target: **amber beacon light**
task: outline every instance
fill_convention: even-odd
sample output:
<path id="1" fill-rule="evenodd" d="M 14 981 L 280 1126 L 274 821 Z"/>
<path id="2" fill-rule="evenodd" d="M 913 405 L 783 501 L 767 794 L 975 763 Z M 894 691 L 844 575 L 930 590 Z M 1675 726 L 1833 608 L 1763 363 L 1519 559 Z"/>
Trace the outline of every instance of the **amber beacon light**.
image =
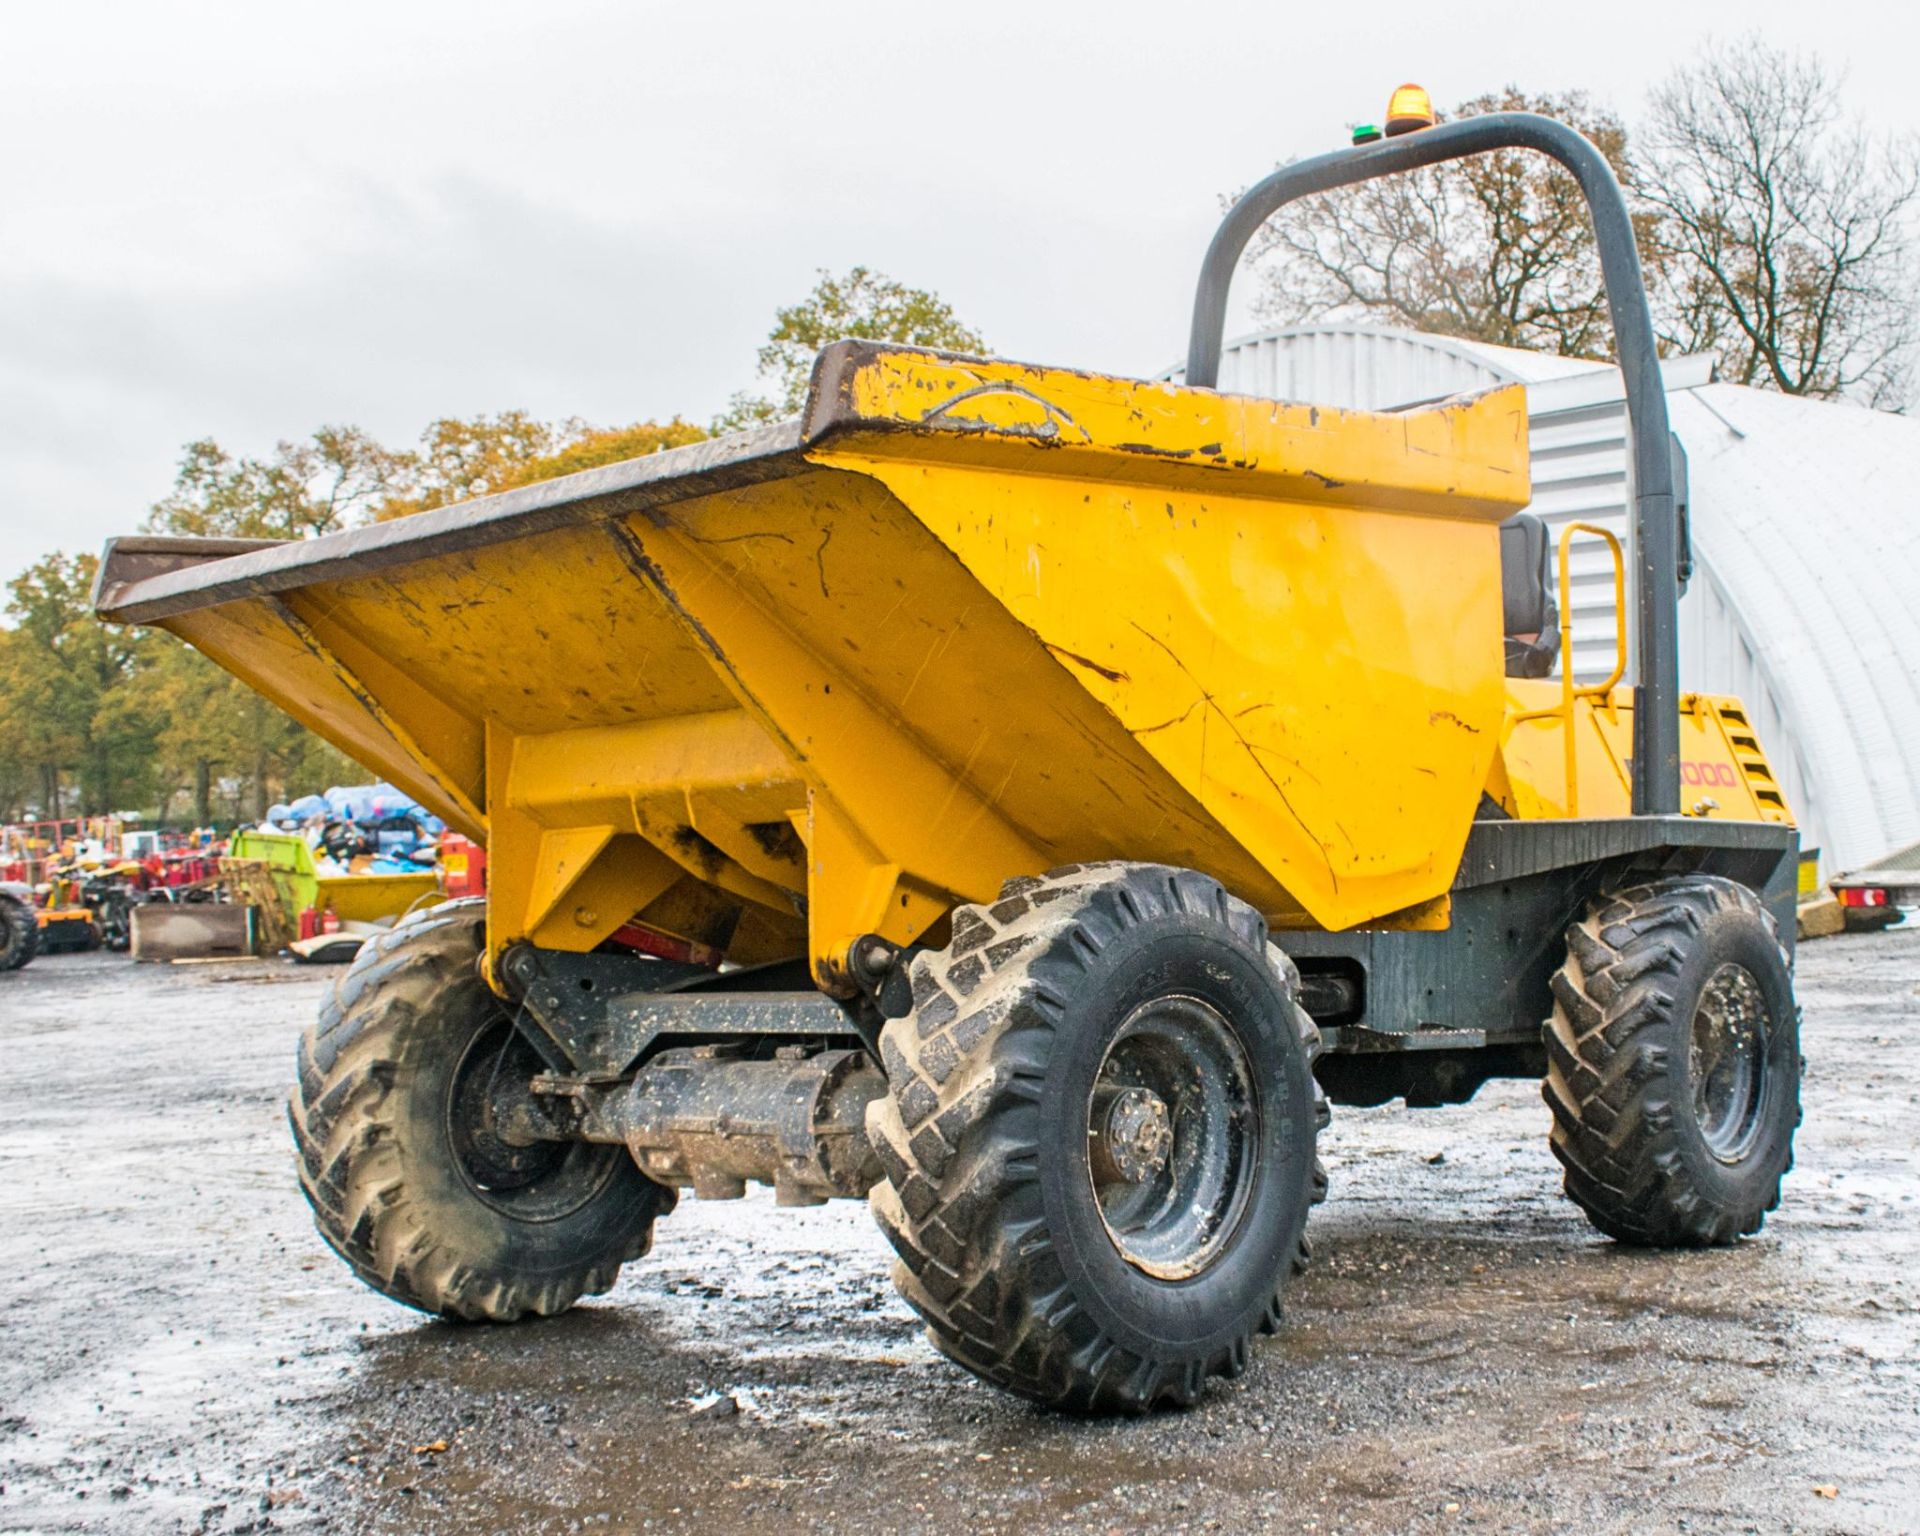
<path id="1" fill-rule="evenodd" d="M 1434 126 L 1436 119 L 1429 94 L 1425 88 L 1410 83 L 1399 86 L 1391 96 L 1385 120 L 1385 134 L 1391 137 Z"/>

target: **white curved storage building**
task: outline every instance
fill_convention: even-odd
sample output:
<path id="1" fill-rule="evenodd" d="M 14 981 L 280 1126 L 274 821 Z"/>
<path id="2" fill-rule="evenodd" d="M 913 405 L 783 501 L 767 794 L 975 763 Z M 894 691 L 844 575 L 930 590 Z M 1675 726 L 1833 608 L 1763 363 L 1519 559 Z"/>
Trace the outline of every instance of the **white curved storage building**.
<path id="1" fill-rule="evenodd" d="M 1800 822 L 1803 847 L 1820 848 L 1824 875 L 1857 867 L 1920 838 L 1920 421 L 1713 382 L 1708 359 L 1683 357 L 1665 365 L 1672 425 L 1688 460 L 1695 574 L 1681 606 L 1681 683 L 1687 689 L 1741 696 Z M 1601 523 L 1629 539 L 1625 404 L 1617 371 L 1608 365 L 1375 327 L 1324 324 L 1266 333 L 1232 342 L 1222 358 L 1221 389 L 1256 396 L 1379 410 L 1517 381 L 1528 386 L 1536 511 L 1553 527 L 1575 520 Z M 1610 562 L 1596 540 L 1576 545 L 1571 573 L 1577 675 L 1604 677 L 1614 653 Z"/>

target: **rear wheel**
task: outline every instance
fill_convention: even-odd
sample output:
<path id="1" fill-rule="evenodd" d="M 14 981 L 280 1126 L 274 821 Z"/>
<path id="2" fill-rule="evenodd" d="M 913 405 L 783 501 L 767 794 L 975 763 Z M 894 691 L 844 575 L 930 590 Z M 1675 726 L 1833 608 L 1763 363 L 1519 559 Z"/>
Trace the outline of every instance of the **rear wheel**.
<path id="1" fill-rule="evenodd" d="M 1789 964 L 1772 919 L 1751 889 L 1717 877 L 1687 876 L 1651 883 L 1602 898 L 1568 931 L 1568 961 L 1553 979 L 1554 1009 L 1546 1029 L 1549 1068 L 1544 1093 L 1554 1115 L 1552 1149 L 1565 1168 L 1565 1191 L 1599 1229 L 1625 1244 L 1689 1247 L 1727 1244 L 1758 1230 L 1779 1199 L 1800 1115 L 1798 1019 Z"/>
<path id="2" fill-rule="evenodd" d="M 28 904 L 9 894 L 0 893 L 0 972 L 17 970 L 28 964 L 39 951 L 39 928 L 35 913 Z"/>
<path id="3" fill-rule="evenodd" d="M 107 893 L 95 908 L 101 944 L 110 951 L 125 952 L 131 948 L 131 912 L 137 901 L 136 894 L 126 888 L 116 887 Z"/>
<path id="4" fill-rule="evenodd" d="M 303 1186 L 322 1237 L 373 1289 L 421 1310 L 472 1320 L 503 1321 L 564 1311 L 582 1295 L 610 1289 L 622 1263 L 648 1250 L 654 1218 L 672 1206 L 673 1193 L 645 1178 L 622 1146 L 534 1138 L 525 1133 L 528 1085 L 544 1063 L 478 973 L 485 902 L 459 902 L 402 924 L 366 945 L 302 1041 L 289 1111 Z"/>
<path id="5" fill-rule="evenodd" d="M 888 1024 L 881 1039 L 891 1094 L 870 1107 L 868 1129 L 888 1175 L 871 1197 L 877 1219 L 900 1255 L 894 1279 L 942 1351 L 988 1381 L 1049 1405 L 1084 1411 L 1133 1411 L 1194 1401 L 1212 1375 L 1236 1376 L 1247 1366 L 1253 1334 L 1279 1326 L 1281 1287 L 1305 1262 L 1304 1219 L 1326 1185 L 1313 1152 L 1327 1110 L 1310 1073 L 1319 1034 L 1295 1001 L 1297 979 L 1255 912 L 1205 876 L 1158 866 L 1100 863 L 1009 882 L 995 905 L 957 910 L 950 948 L 912 961 L 913 1012 Z"/>

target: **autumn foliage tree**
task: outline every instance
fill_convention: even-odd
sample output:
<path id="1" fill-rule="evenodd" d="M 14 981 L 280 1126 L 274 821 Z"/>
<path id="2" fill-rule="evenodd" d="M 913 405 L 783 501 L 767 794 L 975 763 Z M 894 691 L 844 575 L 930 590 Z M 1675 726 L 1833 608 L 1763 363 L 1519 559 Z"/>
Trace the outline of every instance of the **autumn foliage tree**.
<path id="1" fill-rule="evenodd" d="M 576 418 L 550 425 L 516 411 L 489 417 L 437 420 L 423 434 L 421 451 L 402 458 L 401 471 L 391 478 L 386 496 L 371 510 L 373 518 L 384 520 L 662 451 L 705 439 L 708 431 L 677 416 L 666 422 L 643 421 L 624 427 L 598 428 Z"/>

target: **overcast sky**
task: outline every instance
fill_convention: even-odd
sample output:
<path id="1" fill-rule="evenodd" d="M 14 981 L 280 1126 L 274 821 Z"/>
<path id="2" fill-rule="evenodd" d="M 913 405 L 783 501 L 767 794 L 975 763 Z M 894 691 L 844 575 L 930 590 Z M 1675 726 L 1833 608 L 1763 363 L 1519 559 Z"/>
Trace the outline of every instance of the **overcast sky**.
<path id="1" fill-rule="evenodd" d="M 0 2 L 0 580 L 42 555 L 132 530 L 170 484 L 181 444 L 204 434 L 251 453 L 325 423 L 353 422 L 403 446 L 433 417 L 516 408 L 610 424 L 679 412 L 704 421 L 752 379 L 754 351 L 776 307 L 806 293 L 816 268 L 864 263 L 940 293 L 1003 354 L 1143 374 L 1179 357 L 1195 268 L 1227 192 L 1288 156 L 1337 146 L 1349 121 L 1378 119 L 1392 85 L 1417 78 L 1445 105 L 1512 82 L 1533 90 L 1583 88 L 1632 118 L 1648 84 L 1707 39 L 1750 29 L 1848 68 L 1853 105 L 1911 114 L 1919 28 L 1911 5 L 1622 0 L 1526 7 L 1475 0 L 1047 5 L 567 3 L 90 4 Z"/>

